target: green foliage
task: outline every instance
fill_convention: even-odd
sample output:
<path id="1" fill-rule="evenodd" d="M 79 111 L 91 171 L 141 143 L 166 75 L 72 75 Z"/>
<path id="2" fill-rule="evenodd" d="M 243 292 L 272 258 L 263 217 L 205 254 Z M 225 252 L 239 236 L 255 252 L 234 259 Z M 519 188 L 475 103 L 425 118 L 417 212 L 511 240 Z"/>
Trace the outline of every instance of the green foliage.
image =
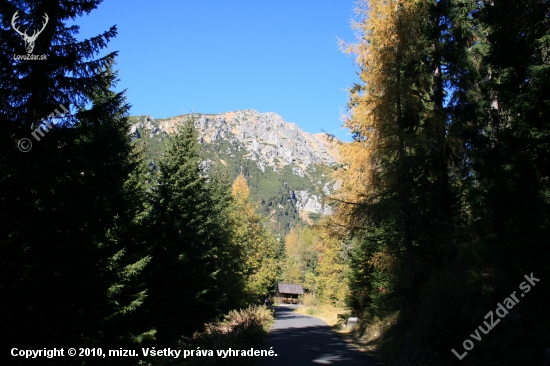
<path id="1" fill-rule="evenodd" d="M 167 342 L 175 340 L 178 336 L 190 333 L 197 329 L 205 322 L 210 320 L 232 305 L 227 301 L 230 295 L 224 286 L 229 282 L 221 278 L 228 273 L 230 261 L 226 260 L 225 255 L 230 245 L 229 236 L 229 228 L 222 225 L 228 221 L 222 217 L 228 204 L 228 193 L 224 193 L 223 180 L 213 179 L 209 182 L 201 175 L 197 133 L 192 119 L 188 119 L 172 139 L 158 165 L 159 171 L 155 178 L 150 218 L 151 224 L 149 253 L 152 257 L 149 274 L 148 285 L 151 295 L 149 306 L 150 321 L 159 330 L 157 339 Z"/>
<path id="2" fill-rule="evenodd" d="M 290 196 L 290 190 L 310 190 L 320 195 L 322 187 L 329 181 L 330 176 L 327 167 L 316 165 L 308 167 L 306 177 L 301 177 L 294 174 L 290 166 L 285 166 L 279 171 L 275 171 L 270 167 L 266 167 L 263 171 L 258 166 L 255 161 L 248 158 L 249 153 L 245 148 L 243 144 L 230 142 L 224 139 L 220 139 L 209 142 L 203 141 L 199 144 L 201 159 L 211 161 L 213 166 L 224 170 L 229 181 L 234 180 L 241 173 L 245 176 L 251 191 L 250 197 L 251 201 L 257 203 L 257 212 L 269 218 L 269 225 L 276 236 L 281 241 L 290 230 L 290 228 L 301 221 Z M 142 141 L 147 144 L 149 152 L 148 158 L 153 164 L 157 164 L 164 147 L 169 140 L 169 136 L 151 136 L 145 133 L 144 129 L 137 129 L 140 137 L 137 141 Z M 134 116 L 130 118 L 132 123 L 143 121 L 146 116 Z M 199 115 L 194 113 L 195 118 Z M 163 120 L 156 120 L 157 123 Z"/>
<path id="3" fill-rule="evenodd" d="M 93 39 L 76 41 L 77 28 L 67 28 L 66 22 L 93 11 L 100 1 L 44 1 L 3 3 L 0 7 L 0 19 L 9 20 L 16 11 L 28 14 L 48 13 L 50 22 L 34 51 L 48 55 L 48 62 L 14 60 L 11 56 L 21 52 L 21 38 L 13 31 L 2 31 L 3 53 L 0 78 L 1 120 L 5 133 L 0 134 L 0 296 L 0 325 L 4 347 L 18 347 L 27 349 L 97 347 L 108 349 L 137 349 L 139 345 L 170 346 L 231 310 L 256 302 L 272 292 L 279 272 L 276 260 L 280 248 L 268 225 L 284 233 L 298 217 L 289 200 L 289 190 L 309 186 L 292 175 L 289 182 L 273 171 L 262 172 L 255 164 L 244 158 L 244 148 L 221 141 L 199 145 L 193 119 L 188 120 L 173 138 L 147 136 L 132 143 L 128 131 L 133 118 L 127 116 L 129 108 L 124 93 L 113 92 L 118 80 L 114 68 L 116 51 L 98 57 L 116 32 L 115 26 Z M 230 313 L 231 328 L 237 322 L 231 344 L 258 348 L 269 317 L 264 310 L 257 308 Z M 16 143 L 21 139 L 31 137 L 41 121 L 61 105 L 70 110 L 66 116 L 48 120 L 54 126 L 27 152 L 18 151 Z M 229 182 L 243 170 L 254 185 L 252 199 L 232 197 Z M 79 359 L 82 364 L 135 364 L 127 358 L 93 358 Z M 256 210 L 258 201 L 279 204 L 268 224 Z M 8 349 L 0 353 L 1 364 L 23 364 L 25 359 L 11 357 Z M 211 155 L 214 168 L 205 177 L 198 164 Z M 47 361 L 54 365 L 75 363 L 72 359 L 58 357 Z M 227 154 L 236 154 L 224 173 L 220 168 Z"/>
<path id="4" fill-rule="evenodd" d="M 140 156 L 130 143 L 127 133 L 129 126 L 127 116 L 128 108 L 124 94 L 112 92 L 118 79 L 113 67 L 116 52 L 97 57 L 116 34 L 115 26 L 92 40 L 75 41 L 75 30 L 67 27 L 66 22 L 94 10 L 98 1 L 51 1 L 5 3 L 0 8 L 0 19 L 10 19 L 16 11 L 29 14 L 47 13 L 56 26 L 49 26 L 36 45 L 35 52 L 48 55 L 48 62 L 17 61 L 7 55 L 21 53 L 21 38 L 14 32 L 3 31 L 3 49 L 0 99 L 3 103 L 0 119 L 5 129 L 0 138 L 0 247 L 1 265 L 0 296 L 3 300 L 0 306 L 1 341 L 5 348 L 14 343 L 32 349 L 78 347 L 82 346 L 112 348 L 135 346 L 137 342 L 153 335 L 152 329 L 135 318 L 147 296 L 142 277 L 150 259 L 139 245 L 139 236 L 134 230 L 145 209 L 141 188 L 131 183 L 139 176 Z M 17 149 L 17 140 L 30 137 L 40 120 L 59 108 L 59 103 L 70 110 L 64 117 L 49 121 L 54 126 L 40 141 L 34 140 L 32 150 L 24 153 Z M 8 351 L 2 350 L 0 358 L 3 364 L 17 364 L 25 361 L 11 358 Z M 86 364 L 120 364 L 120 360 L 88 360 Z M 73 361 L 62 358 L 50 359 L 51 364 L 68 364 Z"/>
<path id="5" fill-rule="evenodd" d="M 549 233 L 548 168 L 549 126 L 548 5 L 545 1 L 512 1 L 493 3 L 450 1 L 433 2 L 399 1 L 359 1 L 358 11 L 363 17 L 356 27 L 360 33 L 359 43 L 347 49 L 356 54 L 362 82 L 351 89 L 350 107 L 351 117 L 345 124 L 354 134 L 354 142 L 342 147 L 343 165 L 335 174 L 344 184 L 333 200 L 338 204 L 336 214 L 329 223 L 334 238 L 354 243 L 350 261 L 348 304 L 375 324 L 378 318 L 400 313 L 398 325 L 421 346 L 439 353 L 441 364 L 449 364 L 455 357 L 447 351 L 453 347 L 457 348 L 488 311 L 516 288 L 524 274 L 534 272 L 545 278 L 548 274 L 549 251 L 544 242 Z M 548 287 L 543 285 L 516 311 L 523 320 L 503 326 L 503 338 L 524 334 L 515 343 L 521 351 L 504 342 L 486 340 L 466 357 L 471 364 L 535 363 L 534 348 L 543 350 L 549 323 L 540 303 Z M 392 350 L 400 346 L 404 335 L 396 338 Z M 464 328 L 465 318 L 472 326 Z M 388 331 L 388 340 L 396 333 Z"/>

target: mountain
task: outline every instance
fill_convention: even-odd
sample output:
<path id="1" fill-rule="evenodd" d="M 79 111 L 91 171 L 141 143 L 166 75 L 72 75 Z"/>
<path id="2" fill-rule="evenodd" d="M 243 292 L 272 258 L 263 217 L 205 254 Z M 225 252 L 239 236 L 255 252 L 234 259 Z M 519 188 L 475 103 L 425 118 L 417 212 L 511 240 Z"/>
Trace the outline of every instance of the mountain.
<path id="1" fill-rule="evenodd" d="M 189 117 L 195 118 L 195 124 L 199 132 L 203 158 L 203 169 L 206 173 L 220 164 L 227 170 L 230 179 L 234 179 L 242 171 L 246 177 L 251 191 L 251 196 L 258 204 L 258 210 L 267 216 L 274 231 L 280 236 L 285 235 L 293 224 L 301 220 L 311 222 L 317 220 L 320 216 L 331 212 L 330 207 L 322 202 L 322 196 L 330 193 L 335 188 L 329 173 L 337 166 L 338 156 L 336 146 L 339 141 L 335 138 L 324 133 L 312 134 L 305 132 L 293 123 L 287 122 L 279 115 L 272 112 L 262 113 L 250 109 L 219 114 L 193 114 L 160 119 L 155 119 L 149 115 L 130 117 L 131 125 L 130 133 L 133 137 L 147 142 L 150 150 L 151 167 L 156 162 L 168 137 L 176 131 L 177 125 Z"/>

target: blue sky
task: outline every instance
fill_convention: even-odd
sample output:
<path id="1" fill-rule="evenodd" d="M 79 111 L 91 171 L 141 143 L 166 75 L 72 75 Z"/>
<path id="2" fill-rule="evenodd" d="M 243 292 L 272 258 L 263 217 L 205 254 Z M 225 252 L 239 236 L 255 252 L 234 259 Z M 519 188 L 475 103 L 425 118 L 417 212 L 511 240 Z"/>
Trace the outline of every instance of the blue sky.
<path id="1" fill-rule="evenodd" d="M 341 126 L 341 115 L 345 110 L 348 97 L 346 89 L 358 79 L 353 59 L 338 50 L 337 37 L 350 41 L 355 40 L 350 25 L 354 0 L 280 0 L 276 1 L 244 0 L 201 0 L 171 1 L 167 0 L 147 1 L 105 0 L 95 11 L 75 21 L 81 28 L 79 38 L 88 38 L 104 31 L 116 23 L 119 35 L 109 45 L 110 49 L 119 51 L 118 65 L 120 81 L 117 90 L 126 89 L 132 115 L 149 114 L 156 118 L 167 117 L 189 112 L 216 113 L 250 108 L 263 112 L 275 112 L 309 132 L 316 133 L 323 130 L 349 141 L 351 136 Z"/>

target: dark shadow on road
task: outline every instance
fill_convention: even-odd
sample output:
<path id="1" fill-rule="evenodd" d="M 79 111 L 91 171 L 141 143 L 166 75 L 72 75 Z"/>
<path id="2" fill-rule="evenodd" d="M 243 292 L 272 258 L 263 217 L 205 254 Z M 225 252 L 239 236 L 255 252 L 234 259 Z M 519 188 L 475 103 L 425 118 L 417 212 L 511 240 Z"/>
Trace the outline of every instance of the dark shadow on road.
<path id="1" fill-rule="evenodd" d="M 294 313 L 288 308 L 276 307 L 276 320 L 269 332 L 268 338 L 267 349 L 271 347 L 275 351 L 276 357 L 264 357 L 259 364 L 265 366 L 286 365 L 328 365 L 371 366 L 380 365 L 365 354 L 345 342 L 324 322 L 317 318 Z"/>
<path id="2" fill-rule="evenodd" d="M 288 318 L 296 319 L 305 319 L 310 318 L 309 316 L 297 314 L 298 313 L 293 313 L 290 311 L 278 311 L 277 314 L 277 319 L 290 319 Z"/>

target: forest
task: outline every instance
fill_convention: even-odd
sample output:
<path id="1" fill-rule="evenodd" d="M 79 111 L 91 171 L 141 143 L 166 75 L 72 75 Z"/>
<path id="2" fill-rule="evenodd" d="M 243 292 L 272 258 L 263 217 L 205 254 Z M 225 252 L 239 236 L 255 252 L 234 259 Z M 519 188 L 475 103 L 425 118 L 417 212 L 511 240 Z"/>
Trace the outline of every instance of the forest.
<path id="1" fill-rule="evenodd" d="M 1 117 L 3 129 L 0 139 L 0 259 L 0 320 L 2 352 L 0 358 L 5 365 L 28 364 L 28 358 L 12 356 L 13 350 L 78 348 L 113 350 L 156 346 L 160 347 L 187 348 L 215 341 L 217 322 L 227 315 L 230 320 L 246 317 L 250 337 L 268 322 L 270 314 L 256 306 L 269 294 L 277 277 L 276 262 L 277 243 L 249 198 L 249 189 L 243 176 L 230 183 L 222 170 L 204 176 L 199 166 L 201 160 L 197 133 L 192 118 L 183 124 L 166 149 L 156 171 L 150 170 L 145 159 L 148 147 L 131 141 L 129 136 L 128 105 L 124 92 L 112 91 L 118 80 L 115 68 L 116 51 L 97 58 L 117 32 L 114 27 L 97 37 L 78 42 L 74 39 L 75 27 L 66 26 L 67 20 L 91 12 L 100 1 L 29 2 L 24 9 L 3 1 L 0 10 L 2 25 Z M 48 14 L 49 24 L 40 35 L 43 42 L 35 44 L 34 53 L 48 55 L 47 62 L 13 60 L 11 55 L 20 53 L 21 37 L 8 25 L 22 9 L 25 13 Z M 80 358 L 40 358 L 40 364 L 64 365 L 121 364 L 135 365 L 137 361 L 122 357 L 86 357 Z M 32 149 L 24 151 L 26 145 L 16 144 L 23 139 L 32 140 Z M 62 105 L 68 113 L 50 113 Z M 205 333 L 198 338 L 193 334 L 206 328 Z M 144 356 L 140 363 L 146 365 L 149 360 Z"/>
<path id="2" fill-rule="evenodd" d="M 338 210 L 321 225 L 342 243 L 352 243 L 349 265 L 347 304 L 369 325 L 378 325 L 384 335 L 376 341 L 380 353 L 386 350 L 395 363 L 492 365 L 539 364 L 550 341 L 550 324 L 547 309 L 549 264 L 550 72 L 550 3 L 546 1 L 372 1 L 357 2 L 358 21 L 354 25 L 358 35 L 357 43 L 342 44 L 343 49 L 354 56 L 360 69 L 360 79 L 350 91 L 349 114 L 344 125 L 354 133 L 354 141 L 341 147 L 343 162 L 336 175 L 342 182 L 342 189 L 332 198 Z M 523 293 L 520 301 L 491 333 L 472 344 L 465 341 L 487 315 L 533 274 L 541 281 L 528 293 Z"/>
<path id="3" fill-rule="evenodd" d="M 354 339 L 387 365 L 515 365 L 542 364 L 544 350 L 550 348 L 550 319 L 548 312 L 550 274 L 550 2 L 546 0 L 467 1 L 463 0 L 358 0 L 355 5 L 355 43 L 340 42 L 341 51 L 353 56 L 359 71 L 351 89 L 344 127 L 352 133 L 352 142 L 338 142 L 341 158 L 331 177 L 340 187 L 324 200 L 333 207 L 333 214 L 293 227 L 281 242 L 271 231 L 260 203 L 252 199 L 245 173 L 230 181 L 222 167 L 205 174 L 199 166 L 203 158 L 194 119 L 189 117 L 169 140 L 154 169 L 148 165 L 149 147 L 129 138 L 129 103 L 124 92 L 114 92 L 119 81 L 116 66 L 117 52 L 107 46 L 117 34 L 116 26 L 82 42 L 74 39 L 78 29 L 67 22 L 95 10 L 100 0 L 1 2 L 0 7 L 2 50 L 0 81 L 0 284 L 0 359 L 2 364 L 28 364 L 28 359 L 10 356 L 10 349 L 78 348 L 129 349 L 152 347 L 225 349 L 233 344 L 259 347 L 273 316 L 262 304 L 280 282 L 303 284 L 310 302 L 360 319 Z M 49 21 L 33 51 L 48 56 L 47 61 L 17 59 L 11 56 L 22 52 L 21 38 L 11 27 L 15 11 L 36 14 L 48 13 Z M 56 358 L 42 359 L 47 365 L 132 365 L 136 362 L 123 357 Z M 499 325 L 488 325 L 487 314 L 505 306 L 506 315 Z M 32 149 L 24 151 L 24 140 L 32 141 Z M 144 357 L 138 361 L 145 366 L 152 360 Z M 175 364 L 167 358 L 157 365 Z M 62 106 L 68 113 L 52 113 Z"/>

